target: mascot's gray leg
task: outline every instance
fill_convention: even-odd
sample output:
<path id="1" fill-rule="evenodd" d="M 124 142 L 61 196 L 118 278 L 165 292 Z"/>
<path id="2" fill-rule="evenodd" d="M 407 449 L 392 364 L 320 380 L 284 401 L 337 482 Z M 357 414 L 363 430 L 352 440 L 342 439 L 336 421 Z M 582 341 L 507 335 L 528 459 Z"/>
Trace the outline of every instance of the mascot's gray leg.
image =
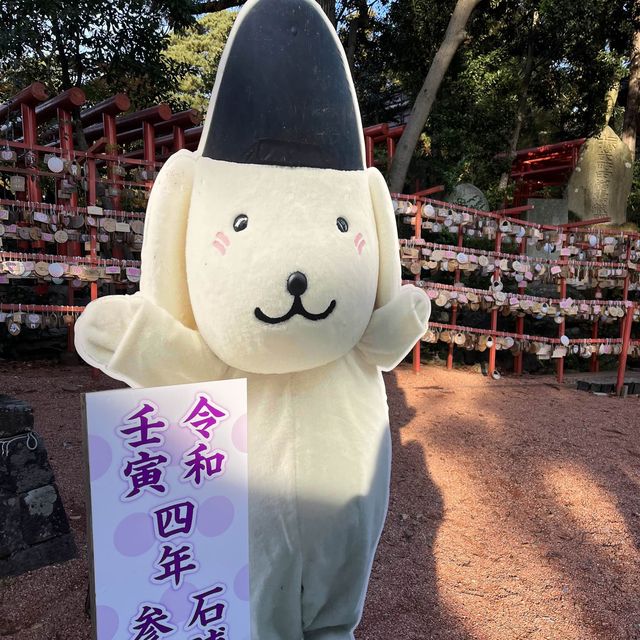
<path id="1" fill-rule="evenodd" d="M 263 525 L 262 531 L 254 529 L 250 553 L 251 579 L 251 640 L 301 640 L 302 619 L 300 602 L 301 592 L 300 586 L 302 569 L 299 551 L 292 549 L 287 543 L 287 536 L 284 530 L 266 530 Z"/>
<path id="2" fill-rule="evenodd" d="M 249 423 L 269 425 L 267 435 L 258 428 L 248 429 L 250 490 L 249 497 L 251 610 L 251 640 L 302 640 L 301 590 L 302 576 L 302 556 L 298 525 L 293 440 L 289 426 L 290 403 L 283 403 L 281 399 L 282 392 L 279 387 L 271 388 L 265 380 L 261 386 L 253 385 L 253 394 L 249 396 Z M 265 411 L 271 419 L 264 417 Z"/>
<path id="3" fill-rule="evenodd" d="M 334 522 L 334 526 L 327 534 L 322 545 L 317 544 L 305 545 L 305 555 L 302 580 L 303 584 L 302 602 L 304 640 L 351 640 L 362 613 L 366 588 L 386 506 L 386 493 L 381 495 L 355 498 L 341 510 Z"/>
<path id="4" fill-rule="evenodd" d="M 377 464 L 370 464 L 367 477 L 363 474 L 358 478 L 357 465 L 352 462 L 343 467 L 343 473 L 336 473 L 330 480 L 325 478 L 322 489 L 326 492 L 326 500 L 308 501 L 300 505 L 301 538 L 303 551 L 302 602 L 303 640 L 353 640 L 353 632 L 361 617 L 371 566 L 387 510 L 390 463 L 390 445 L 385 433 L 377 453 Z M 332 453 L 335 459 L 340 457 L 340 452 L 334 449 Z"/>

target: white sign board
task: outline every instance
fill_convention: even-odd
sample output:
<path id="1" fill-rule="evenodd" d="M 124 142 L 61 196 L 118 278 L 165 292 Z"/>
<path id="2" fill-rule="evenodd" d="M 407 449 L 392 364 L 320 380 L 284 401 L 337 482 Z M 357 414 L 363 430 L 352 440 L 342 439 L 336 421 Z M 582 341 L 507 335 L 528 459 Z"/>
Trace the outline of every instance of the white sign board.
<path id="1" fill-rule="evenodd" d="M 144 389 L 126 389 L 93 393 L 85 395 L 87 449 L 90 480 L 90 537 L 93 559 L 92 589 L 95 637 L 99 640 L 248 640 L 250 636 L 249 609 L 247 426 L 246 379 L 240 379 Z"/>

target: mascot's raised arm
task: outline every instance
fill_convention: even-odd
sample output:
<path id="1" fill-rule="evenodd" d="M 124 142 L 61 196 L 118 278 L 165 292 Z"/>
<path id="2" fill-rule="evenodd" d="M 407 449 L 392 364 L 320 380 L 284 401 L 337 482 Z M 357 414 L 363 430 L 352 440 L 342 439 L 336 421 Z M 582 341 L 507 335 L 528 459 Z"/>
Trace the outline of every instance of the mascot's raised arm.
<path id="1" fill-rule="evenodd" d="M 153 188 L 146 217 L 140 293 L 132 296 L 107 296 L 90 304 L 77 323 L 76 346 L 85 361 L 132 386 L 153 386 L 240 377 L 248 380 L 249 513 L 252 632 L 253 640 L 349 640 L 361 616 L 368 578 L 387 509 L 390 463 L 390 443 L 387 402 L 381 371 L 395 367 L 425 332 L 430 309 L 428 297 L 414 286 L 402 287 L 394 213 L 386 184 L 377 169 L 366 169 L 360 115 L 345 56 L 334 30 L 314 0 L 250 0 L 238 15 L 218 71 L 199 149 L 175 153 L 164 165 Z"/>

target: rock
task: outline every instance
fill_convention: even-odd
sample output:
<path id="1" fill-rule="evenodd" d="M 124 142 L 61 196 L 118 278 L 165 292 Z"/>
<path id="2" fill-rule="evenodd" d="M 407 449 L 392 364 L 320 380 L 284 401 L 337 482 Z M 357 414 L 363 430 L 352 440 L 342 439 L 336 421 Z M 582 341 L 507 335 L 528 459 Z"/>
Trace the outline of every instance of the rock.
<path id="1" fill-rule="evenodd" d="M 0 501 L 4 494 L 16 494 L 15 483 L 9 472 L 7 462 L 7 457 L 0 455 Z"/>
<path id="2" fill-rule="evenodd" d="M 14 399 L 6 395 L 0 394 L 0 439 L 8 438 L 12 436 L 30 432 L 33 428 L 33 415 L 31 407 L 26 403 L 22 401 Z"/>
<path id="3" fill-rule="evenodd" d="M 482 191 L 474 185 L 469 183 L 459 183 L 453 190 L 447 199 L 449 202 L 462 205 L 484 211 L 490 211 L 490 206 L 488 200 Z"/>
<path id="4" fill-rule="evenodd" d="M 24 402 L 0 395 L 0 577 L 17 574 L 43 566 L 75 557 L 77 552 L 58 490 L 55 484 L 44 443 L 33 429 L 33 414 L 30 406 Z"/>
<path id="5" fill-rule="evenodd" d="M 599 134 L 587 140 L 582 149 L 578 163 L 567 185 L 569 210 L 577 214 L 580 219 L 591 219 L 609 215 L 613 224 L 626 222 L 627 200 L 631 189 L 633 178 L 633 155 L 627 146 L 609 126 L 605 126 Z"/>
<path id="6" fill-rule="evenodd" d="M 42 542 L 51 538 L 65 534 L 69 532 L 69 525 L 57 489 L 53 484 L 31 490 L 22 495 L 20 501 L 22 532 L 23 538 L 27 544 L 32 545 Z"/>
<path id="7" fill-rule="evenodd" d="M 20 516 L 20 506 L 18 497 L 12 496 L 13 497 L 0 498 L 0 566 L 3 559 L 25 546 L 22 536 Z"/>
<path id="8" fill-rule="evenodd" d="M 72 535 L 69 533 L 62 536 L 50 539 L 42 543 L 18 551 L 5 559 L 0 559 L 0 578 L 12 575 L 16 575 L 48 565 L 76 558 L 77 550 Z"/>
<path id="9" fill-rule="evenodd" d="M 41 438 L 34 431 L 30 440 L 24 439 L 16 440 L 10 444 L 7 460 L 7 467 L 17 493 L 23 493 L 48 484 L 53 481 L 53 473 L 50 467 L 45 447 Z M 28 448 L 35 445 L 35 449 Z"/>

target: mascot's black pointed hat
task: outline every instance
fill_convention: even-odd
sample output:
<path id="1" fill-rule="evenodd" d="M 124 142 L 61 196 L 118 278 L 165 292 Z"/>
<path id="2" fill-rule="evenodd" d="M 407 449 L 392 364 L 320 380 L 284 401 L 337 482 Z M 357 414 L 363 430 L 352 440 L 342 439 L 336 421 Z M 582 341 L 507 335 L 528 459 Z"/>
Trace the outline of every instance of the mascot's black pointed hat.
<path id="1" fill-rule="evenodd" d="M 315 0 L 250 0 L 239 14 L 224 51 L 217 75 L 199 148 L 204 157 L 235 163 L 354 170 L 364 170 L 364 143 L 356 97 L 343 49 L 332 26 Z"/>

